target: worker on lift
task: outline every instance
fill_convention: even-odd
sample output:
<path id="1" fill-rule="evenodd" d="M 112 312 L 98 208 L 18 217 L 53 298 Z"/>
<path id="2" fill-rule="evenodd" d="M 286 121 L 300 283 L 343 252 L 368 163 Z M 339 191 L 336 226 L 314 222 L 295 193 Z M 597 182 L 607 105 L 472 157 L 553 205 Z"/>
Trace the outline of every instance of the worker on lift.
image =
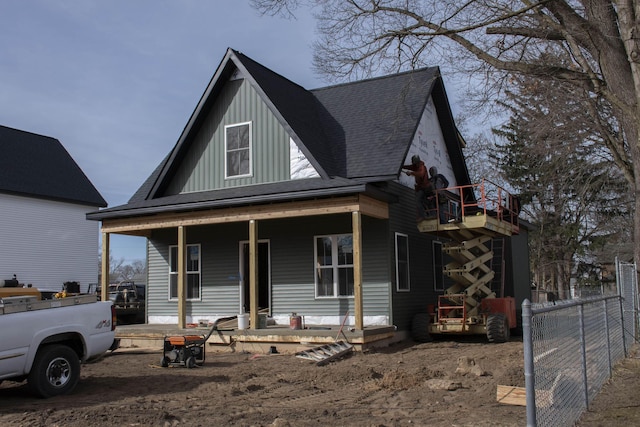
<path id="1" fill-rule="evenodd" d="M 412 163 L 407 165 L 402 166 L 407 176 L 413 176 L 415 180 L 414 190 L 415 189 L 417 213 L 417 220 L 420 221 L 427 218 L 427 209 L 431 210 L 435 208 L 435 194 L 433 185 L 429 178 L 429 175 L 426 167 L 424 163 L 417 154 L 412 156 Z"/>
<path id="2" fill-rule="evenodd" d="M 448 200 L 446 194 L 442 191 L 438 192 L 438 191 L 449 187 L 449 182 L 446 177 L 438 172 L 436 166 L 429 167 L 430 180 L 434 189 L 435 189 L 439 207 L 439 217 L 440 223 L 446 223 L 448 218 L 447 217 L 449 214 L 449 206 Z"/>

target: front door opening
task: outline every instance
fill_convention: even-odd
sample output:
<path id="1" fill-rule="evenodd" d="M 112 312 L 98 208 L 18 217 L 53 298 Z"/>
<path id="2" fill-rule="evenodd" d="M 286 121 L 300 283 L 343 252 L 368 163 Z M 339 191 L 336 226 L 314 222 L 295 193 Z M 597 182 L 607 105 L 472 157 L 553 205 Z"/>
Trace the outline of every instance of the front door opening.
<path id="1" fill-rule="evenodd" d="M 259 310 L 270 309 L 270 250 L 268 241 L 258 241 L 258 304 Z M 240 282 L 241 298 L 241 312 L 249 312 L 250 308 L 249 257 L 249 242 L 241 242 L 241 257 L 240 261 L 242 274 Z"/>

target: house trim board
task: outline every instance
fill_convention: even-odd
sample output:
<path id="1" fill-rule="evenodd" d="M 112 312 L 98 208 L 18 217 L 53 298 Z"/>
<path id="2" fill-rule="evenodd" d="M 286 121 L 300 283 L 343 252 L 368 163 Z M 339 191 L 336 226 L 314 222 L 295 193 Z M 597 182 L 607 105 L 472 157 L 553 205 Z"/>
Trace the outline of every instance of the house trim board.
<path id="1" fill-rule="evenodd" d="M 389 213 L 388 204 L 364 195 L 354 195 L 345 197 L 281 203 L 266 205 L 229 208 L 180 213 L 181 214 L 170 213 L 122 219 L 103 220 L 102 227 L 102 233 L 133 233 L 162 228 L 174 228 L 180 226 L 189 226 L 258 220 L 285 218 L 343 213 L 360 212 L 365 215 L 380 219 L 389 219 Z"/>

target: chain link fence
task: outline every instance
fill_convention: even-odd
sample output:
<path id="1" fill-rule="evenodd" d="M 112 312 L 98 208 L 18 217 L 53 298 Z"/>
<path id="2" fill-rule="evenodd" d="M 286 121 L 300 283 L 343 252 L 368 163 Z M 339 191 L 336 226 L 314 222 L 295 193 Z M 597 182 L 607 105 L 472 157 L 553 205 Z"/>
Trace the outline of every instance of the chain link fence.
<path id="1" fill-rule="evenodd" d="M 616 274 L 619 294 L 622 299 L 623 314 L 625 337 L 625 343 L 633 343 L 638 337 L 638 310 L 640 298 L 637 282 L 637 271 L 635 263 L 627 263 L 616 261 Z"/>
<path id="2" fill-rule="evenodd" d="M 618 295 L 589 297 L 552 303 L 532 304 L 526 300 L 523 304 L 523 331 L 527 417 L 527 426 L 573 426 L 612 374 L 613 365 L 627 355 L 627 348 L 636 340 L 638 293 L 636 279 L 636 265 L 617 262 Z"/>

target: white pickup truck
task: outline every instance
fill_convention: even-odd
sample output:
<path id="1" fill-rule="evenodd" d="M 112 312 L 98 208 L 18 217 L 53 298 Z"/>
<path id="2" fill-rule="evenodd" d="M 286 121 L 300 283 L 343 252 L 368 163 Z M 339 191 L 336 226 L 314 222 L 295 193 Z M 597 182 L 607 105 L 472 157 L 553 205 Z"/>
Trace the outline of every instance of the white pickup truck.
<path id="1" fill-rule="evenodd" d="M 0 382 L 4 380 L 21 381 L 26 379 L 29 389 L 35 394 L 44 398 L 71 392 L 79 380 L 81 363 L 101 356 L 110 349 L 115 349 L 117 345 L 115 338 L 115 312 L 110 301 L 97 301 L 96 295 L 78 295 L 65 298 L 49 300 L 41 300 L 33 296 L 13 296 L 0 299 Z"/>

